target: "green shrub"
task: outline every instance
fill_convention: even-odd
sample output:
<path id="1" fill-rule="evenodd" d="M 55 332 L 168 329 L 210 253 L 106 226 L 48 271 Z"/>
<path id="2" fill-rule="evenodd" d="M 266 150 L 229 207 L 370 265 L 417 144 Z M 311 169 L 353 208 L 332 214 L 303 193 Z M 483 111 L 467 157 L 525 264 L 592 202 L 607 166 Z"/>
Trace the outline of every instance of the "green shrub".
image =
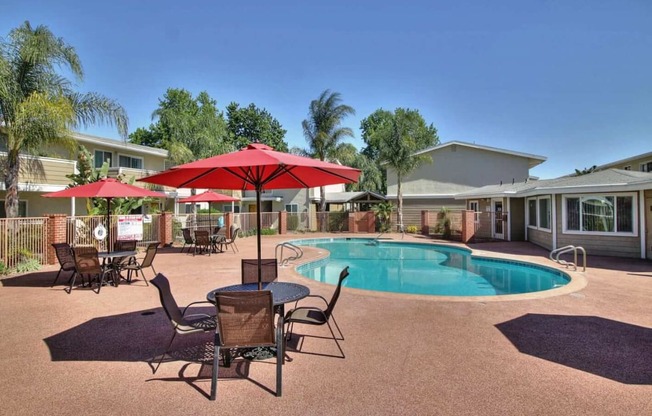
<path id="1" fill-rule="evenodd" d="M 39 270 L 40 268 L 40 263 L 37 259 L 31 258 L 22 261 L 16 265 L 16 270 L 18 273 L 22 273 Z"/>
<path id="2" fill-rule="evenodd" d="M 269 228 L 264 228 L 262 229 L 261 230 L 261 235 L 276 235 L 277 233 L 275 229 Z"/>
<path id="3" fill-rule="evenodd" d="M 7 275 L 9 272 L 9 270 L 3 261 L 0 261 L 0 275 Z"/>
<path id="4" fill-rule="evenodd" d="M 406 228 L 406 232 L 414 234 L 418 232 L 419 228 L 418 226 L 414 225 L 408 225 Z"/>

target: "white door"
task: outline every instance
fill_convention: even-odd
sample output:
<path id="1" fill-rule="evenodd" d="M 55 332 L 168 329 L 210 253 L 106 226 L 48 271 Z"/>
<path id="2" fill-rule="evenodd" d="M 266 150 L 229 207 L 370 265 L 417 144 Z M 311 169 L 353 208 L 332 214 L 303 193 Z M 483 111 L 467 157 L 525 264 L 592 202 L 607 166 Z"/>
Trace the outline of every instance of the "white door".
<path id="1" fill-rule="evenodd" d="M 493 238 L 498 239 L 504 239 L 504 228 L 505 228 L 503 212 L 503 203 L 502 199 L 493 199 L 492 202 L 492 210 L 494 214 L 493 227 Z"/>
<path id="2" fill-rule="evenodd" d="M 646 233 L 645 237 L 646 247 L 647 247 L 646 252 L 647 259 L 652 259 L 652 198 L 646 198 L 645 209 L 646 226 L 645 233 Z"/>

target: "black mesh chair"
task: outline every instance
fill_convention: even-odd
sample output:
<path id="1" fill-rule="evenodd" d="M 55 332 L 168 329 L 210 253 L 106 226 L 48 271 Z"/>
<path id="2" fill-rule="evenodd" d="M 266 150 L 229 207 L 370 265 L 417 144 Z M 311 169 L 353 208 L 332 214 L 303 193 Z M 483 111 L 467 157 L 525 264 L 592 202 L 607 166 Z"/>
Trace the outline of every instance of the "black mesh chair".
<path id="1" fill-rule="evenodd" d="M 212 250 L 212 246 L 209 233 L 208 231 L 200 230 L 195 231 L 194 247 L 193 256 L 199 252 L 200 254 L 206 252 L 210 255 Z"/>
<path id="2" fill-rule="evenodd" d="M 110 270 L 103 268 L 100 262 L 97 249 L 92 246 L 82 246 L 73 248 L 72 250 L 75 263 L 75 273 L 72 278 L 68 292 L 70 294 L 74 285 L 77 276 L 81 277 L 83 282 L 84 276 L 88 277 L 90 285 L 94 277 L 98 282 L 97 293 L 99 294 L 107 275 L 111 275 Z M 113 283 L 117 285 L 117 280 Z"/>
<path id="3" fill-rule="evenodd" d="M 332 313 L 340 294 L 343 281 L 349 274 L 347 265 L 340 273 L 338 284 L 329 303 L 323 297 L 318 296 L 326 302 L 326 309 L 310 306 L 298 307 L 287 312 L 285 318 L 285 322 L 288 326 L 287 336 L 287 340 L 291 339 L 293 327 L 295 323 L 311 325 L 327 325 L 336 344 L 341 354 L 340 358 L 346 358 L 338 340 L 344 340 L 343 335 L 337 323 L 332 316 Z M 339 333 L 339 339 L 335 334 L 329 320 L 332 320 Z"/>
<path id="4" fill-rule="evenodd" d="M 150 281 L 158 290 L 161 304 L 174 329 L 174 333 L 162 356 L 153 371 L 155 374 L 168 352 L 177 334 L 182 335 L 203 332 L 214 331 L 216 327 L 215 316 L 204 314 L 196 314 L 186 315 L 186 313 L 191 306 L 199 304 L 212 304 L 207 301 L 200 301 L 191 303 L 182 310 L 179 307 L 171 292 L 169 281 L 165 276 L 159 273 Z"/>
<path id="5" fill-rule="evenodd" d="M 254 283 L 258 282 L 258 259 L 242 259 L 241 264 L 241 274 L 242 284 Z M 274 257 L 273 259 L 261 259 L 261 281 L 264 283 L 273 282 L 277 280 L 278 276 L 278 268 L 277 261 Z"/>
<path id="6" fill-rule="evenodd" d="M 55 251 L 56 256 L 58 261 L 60 265 L 60 268 L 52 284 L 53 287 L 60 276 L 61 272 L 67 272 L 71 271 L 74 273 L 69 277 L 72 279 L 74 274 L 75 269 L 75 263 L 71 247 L 68 243 L 53 243 L 52 245 Z"/>
<path id="7" fill-rule="evenodd" d="M 215 401 L 217 394 L 217 386 L 220 348 L 230 352 L 234 349 L 257 347 L 276 347 L 277 351 L 276 358 L 276 396 L 282 396 L 282 370 L 283 360 L 282 356 L 283 338 L 281 334 L 282 327 L 279 322 L 275 329 L 274 322 L 274 315 L 273 300 L 271 291 L 242 291 L 238 292 L 216 292 L 215 297 L 217 314 L 218 330 L 215 334 L 213 370 L 210 399 Z"/>
<path id="8" fill-rule="evenodd" d="M 225 251 L 230 245 L 235 255 L 236 251 L 240 252 L 235 241 L 238 236 L 240 232 L 240 228 L 233 224 L 230 228 L 230 238 L 226 238 L 220 242 L 220 251 Z"/>
<path id="9" fill-rule="evenodd" d="M 135 259 L 134 261 L 122 266 L 122 270 L 127 271 L 127 282 L 130 283 L 132 282 L 132 273 L 135 273 L 137 278 L 139 272 L 140 273 L 147 286 L 148 282 L 144 274 L 143 269 L 151 268 L 155 276 L 156 274 L 153 264 L 154 259 L 157 253 L 157 250 L 160 243 L 158 242 L 149 243 L 146 251 L 145 256 L 140 263 Z"/>
<path id="10" fill-rule="evenodd" d="M 120 275 L 123 267 L 130 263 L 136 262 L 135 256 L 125 256 L 121 257 L 113 257 L 111 262 L 111 266 L 114 272 Z M 116 252 L 123 251 L 136 251 L 137 247 L 137 240 L 118 240 L 115 241 L 113 250 Z"/>
<path id="11" fill-rule="evenodd" d="M 188 253 L 192 247 L 193 247 L 195 243 L 190 230 L 189 228 L 182 228 L 182 231 L 184 240 L 184 244 L 182 247 L 181 252 L 182 254 L 187 245 L 188 247 Z"/>

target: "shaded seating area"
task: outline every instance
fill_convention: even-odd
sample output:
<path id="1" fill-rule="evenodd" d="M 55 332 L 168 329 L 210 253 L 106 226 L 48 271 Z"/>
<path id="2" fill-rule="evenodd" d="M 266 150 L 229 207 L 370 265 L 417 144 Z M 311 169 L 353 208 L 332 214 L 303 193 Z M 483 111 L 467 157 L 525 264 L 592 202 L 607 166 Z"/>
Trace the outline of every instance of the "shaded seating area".
<path id="1" fill-rule="evenodd" d="M 220 350 L 225 350 L 224 357 L 230 357 L 230 351 L 234 349 L 257 347 L 276 347 L 277 351 L 282 351 L 283 343 L 281 316 L 278 325 L 274 326 L 274 311 L 272 295 L 271 291 L 242 291 L 238 292 L 215 292 L 215 298 L 217 315 L 218 329 L 215 334 L 212 377 L 210 399 L 215 400 L 217 396 L 217 390 L 219 371 L 219 362 Z M 282 354 L 276 354 L 276 396 L 282 396 L 282 373 L 283 361 Z"/>
<path id="2" fill-rule="evenodd" d="M 258 282 L 258 259 L 241 259 L 241 274 L 242 284 L 254 283 Z M 274 257 L 270 259 L 261 259 L 261 281 L 265 283 L 277 281 L 278 276 L 278 268 L 277 261 Z"/>
<path id="3" fill-rule="evenodd" d="M 140 262 L 136 259 L 123 266 L 121 270 L 127 271 L 127 282 L 130 283 L 132 282 L 132 274 L 135 273 L 137 278 L 139 272 L 141 275 L 143 280 L 145 281 L 146 285 L 149 285 L 147 280 L 144 274 L 143 269 L 151 268 L 155 276 L 157 271 L 154 269 L 153 262 L 158 250 L 159 242 L 154 242 L 149 244 L 146 251 L 145 256 Z"/>
<path id="4" fill-rule="evenodd" d="M 70 277 L 70 279 L 74 278 L 75 266 L 75 261 L 73 255 L 71 246 L 67 243 L 55 243 L 51 245 L 54 249 L 60 267 L 54 280 L 51 286 L 55 286 L 62 272 L 73 272 Z"/>
<path id="5" fill-rule="evenodd" d="M 215 317 L 207 314 L 186 314 L 191 306 L 201 304 L 213 305 L 207 301 L 201 301 L 193 302 L 188 305 L 182 310 L 178 305 L 172 294 L 169 281 L 163 274 L 159 273 L 150 282 L 158 289 L 160 302 L 172 326 L 173 334 L 165 350 L 157 364 L 153 369 L 154 374 L 156 372 L 168 353 L 176 336 L 179 335 L 187 335 L 195 333 L 208 332 L 214 331 L 216 327 Z"/>
<path id="6" fill-rule="evenodd" d="M 332 313 L 339 298 L 343 282 L 349 274 L 347 266 L 341 271 L 337 286 L 329 302 L 321 296 L 317 295 L 310 295 L 310 297 L 317 297 L 323 300 L 327 307 L 324 309 L 318 307 L 310 306 L 297 307 L 286 313 L 285 322 L 288 326 L 286 340 L 289 340 L 292 336 L 295 323 L 316 326 L 327 325 L 336 344 L 341 354 L 340 358 L 345 358 L 345 355 L 340 345 L 339 340 L 345 340 L 339 326 L 332 315 Z M 336 336 L 330 323 L 331 319 L 340 336 Z M 327 354 L 315 353 L 311 352 L 308 354 L 323 355 Z"/>

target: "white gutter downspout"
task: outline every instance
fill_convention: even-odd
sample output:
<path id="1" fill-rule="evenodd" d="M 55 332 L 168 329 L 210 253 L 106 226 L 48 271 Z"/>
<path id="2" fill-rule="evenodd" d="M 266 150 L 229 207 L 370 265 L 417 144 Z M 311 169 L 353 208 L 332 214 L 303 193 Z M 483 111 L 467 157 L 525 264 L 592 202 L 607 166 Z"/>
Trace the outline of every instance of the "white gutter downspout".
<path id="1" fill-rule="evenodd" d="M 645 216 L 645 205 L 644 190 L 639 190 L 639 222 L 640 244 L 640 259 L 646 259 L 647 252 L 646 251 L 647 246 L 645 229 L 646 225 Z M 649 214 L 652 215 L 652 213 Z"/>
<path id="2" fill-rule="evenodd" d="M 557 212 L 556 195 L 552 193 L 551 198 L 551 205 L 552 203 L 551 212 L 551 217 L 552 215 L 551 221 L 552 243 L 552 250 L 557 249 Z"/>
<path id="3" fill-rule="evenodd" d="M 508 217 L 507 220 L 507 241 L 511 241 L 511 199 L 512 198 L 508 197 L 506 198 L 507 212 Z"/>

